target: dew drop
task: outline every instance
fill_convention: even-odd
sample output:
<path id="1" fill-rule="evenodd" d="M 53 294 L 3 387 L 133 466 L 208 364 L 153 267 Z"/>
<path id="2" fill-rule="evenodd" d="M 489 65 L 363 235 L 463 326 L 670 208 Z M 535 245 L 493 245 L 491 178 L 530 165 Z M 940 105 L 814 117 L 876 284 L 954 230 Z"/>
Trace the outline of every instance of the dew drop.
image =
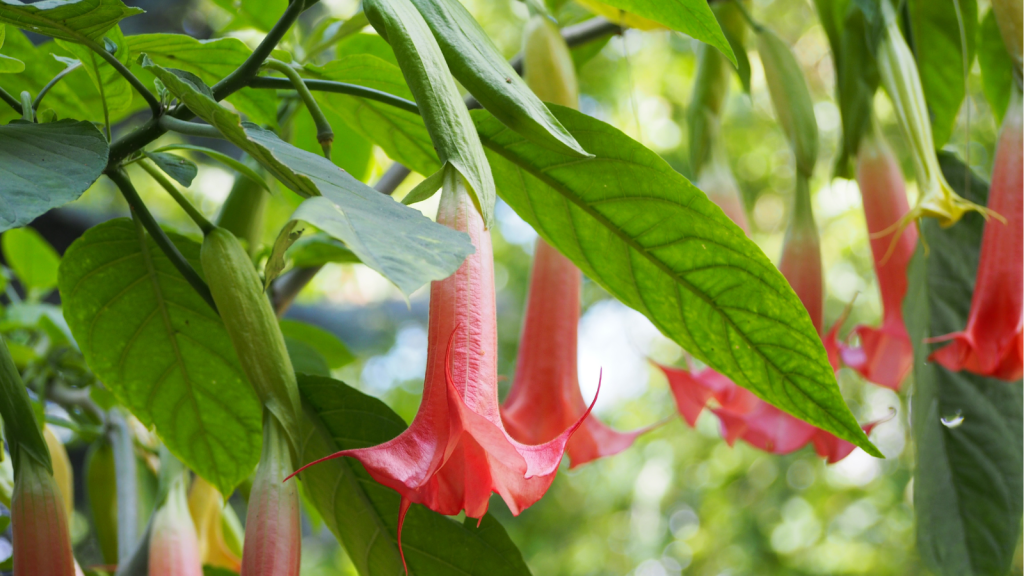
<path id="1" fill-rule="evenodd" d="M 964 421 L 964 417 L 961 410 L 957 410 L 954 414 L 941 417 L 940 422 L 946 427 L 951 429 L 959 427 Z"/>

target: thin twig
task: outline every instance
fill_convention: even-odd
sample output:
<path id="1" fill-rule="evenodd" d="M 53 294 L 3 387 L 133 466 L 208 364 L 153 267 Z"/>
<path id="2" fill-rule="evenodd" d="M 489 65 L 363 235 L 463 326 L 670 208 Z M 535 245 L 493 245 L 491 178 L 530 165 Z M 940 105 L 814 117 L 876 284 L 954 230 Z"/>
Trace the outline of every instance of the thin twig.
<path id="1" fill-rule="evenodd" d="M 193 221 L 202 231 L 205 236 L 216 227 L 198 210 L 191 203 L 177 188 L 160 169 L 145 159 L 141 159 L 137 163 L 155 180 L 165 189 Z"/>
<path id="2" fill-rule="evenodd" d="M 416 103 L 383 91 L 348 83 L 322 80 L 303 79 L 306 88 L 310 90 L 351 95 L 377 101 L 416 114 L 420 114 Z M 249 87 L 260 89 L 271 89 L 286 90 L 295 88 L 289 80 L 284 78 L 262 77 L 256 77 L 250 81 Z"/>
<path id="3" fill-rule="evenodd" d="M 2 88 L 0 88 L 0 100 L 2 100 L 12 108 L 20 115 L 23 114 L 22 107 L 19 100 L 7 92 Z"/>
<path id="4" fill-rule="evenodd" d="M 215 100 L 219 101 L 236 91 L 244 87 L 257 75 L 259 70 L 280 41 L 300 15 L 304 9 L 305 0 L 292 0 L 283 15 L 244 63 L 213 87 L 213 92 Z"/>
<path id="5" fill-rule="evenodd" d="M 154 117 L 159 117 L 163 112 L 162 106 L 157 98 L 149 90 L 117 57 L 95 42 L 89 42 L 84 44 L 105 60 L 123 77 L 128 81 L 131 86 L 145 99 L 151 110 Z"/>
<path id="6" fill-rule="evenodd" d="M 206 124 L 200 124 L 178 119 L 171 116 L 164 116 L 159 119 L 159 125 L 162 129 L 179 133 L 190 136 L 213 138 L 224 138 L 218 129 L 213 126 Z"/>
<path id="7" fill-rule="evenodd" d="M 263 64 L 268 68 L 279 72 L 285 75 L 301 98 L 314 121 L 317 131 L 317 139 L 323 149 L 324 157 L 331 159 L 331 148 L 334 138 L 333 130 L 318 104 L 305 83 L 296 70 L 284 62 L 271 58 Z"/>
<path id="8" fill-rule="evenodd" d="M 74 61 L 76 62 L 68 66 L 63 70 L 52 78 L 40 91 L 37 95 L 32 104 L 34 110 L 38 110 L 42 100 L 51 89 L 61 80 L 70 73 L 78 69 L 81 65 L 81 61 Z"/>
<path id="9" fill-rule="evenodd" d="M 185 279 L 208 304 L 216 311 L 217 309 L 209 289 L 203 280 L 187 261 L 160 226 L 142 201 L 127 175 L 121 168 L 109 170 L 105 174 L 116 184 L 138 220 L 142 224 L 161 250 Z"/>

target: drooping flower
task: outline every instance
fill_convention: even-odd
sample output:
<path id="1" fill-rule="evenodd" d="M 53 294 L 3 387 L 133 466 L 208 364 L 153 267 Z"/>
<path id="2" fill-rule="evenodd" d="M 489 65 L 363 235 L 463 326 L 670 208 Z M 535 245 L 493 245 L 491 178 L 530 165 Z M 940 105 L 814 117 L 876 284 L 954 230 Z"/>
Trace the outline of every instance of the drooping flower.
<path id="1" fill-rule="evenodd" d="M 241 556 L 229 546 L 224 533 L 224 518 L 225 502 L 223 497 L 215 487 L 201 477 L 196 476 L 189 491 L 188 506 L 196 531 L 199 547 L 199 553 L 203 564 L 238 572 L 241 567 Z"/>
<path id="2" fill-rule="evenodd" d="M 73 576 L 77 566 L 72 555 L 69 527 L 62 496 L 54 478 L 46 467 L 24 452 L 16 463 L 15 484 L 11 508 L 13 542 L 14 576 Z"/>
<path id="3" fill-rule="evenodd" d="M 817 331 L 822 334 L 824 307 L 823 275 L 821 261 L 820 239 L 813 215 L 808 180 L 799 174 L 796 179 L 797 185 L 793 211 L 785 239 L 778 267 L 804 305 Z"/>
<path id="4" fill-rule="evenodd" d="M 264 438 L 260 464 L 257 469 L 249 499 L 240 576 L 298 576 L 300 571 L 301 551 L 301 533 L 298 489 L 295 482 L 285 482 L 294 469 L 288 438 L 282 425 L 271 411 L 265 407 L 263 419 Z"/>
<path id="5" fill-rule="evenodd" d="M 153 576 L 202 576 L 203 572 L 195 528 L 189 513 L 186 494 L 187 472 L 183 470 L 174 474 L 170 481 L 165 500 L 155 512 L 149 544 L 149 560 L 148 575 Z"/>
<path id="6" fill-rule="evenodd" d="M 589 409 L 574 425 L 551 440 L 539 445 L 522 444 L 510 436 L 501 421 L 497 383 L 497 335 L 492 250 L 490 236 L 466 189 L 463 179 L 453 170 L 447 170 L 436 221 L 468 234 L 476 249 L 451 277 L 431 283 L 427 369 L 420 407 L 408 429 L 390 441 L 374 447 L 342 451 L 302 467 L 296 473 L 323 460 L 345 456 L 357 458 L 376 481 L 397 491 L 401 496 L 399 539 L 405 514 L 412 503 L 419 503 L 441 514 L 452 515 L 465 511 L 468 517 L 483 518 L 492 492 L 498 492 L 515 516 L 541 498 L 551 484 L 570 436 L 589 414 Z"/>
<path id="7" fill-rule="evenodd" d="M 1021 378 L 1024 361 L 1024 340 L 1021 335 L 1024 315 L 1024 294 L 1021 289 L 1024 278 L 1024 183 L 1022 179 L 1022 107 L 1020 90 L 1015 89 L 1004 119 L 997 148 L 990 190 L 988 207 L 1006 218 L 1006 223 L 989 219 L 984 226 L 980 258 L 967 328 L 963 331 L 932 339 L 933 342 L 951 340 L 950 344 L 932 353 L 931 359 L 952 371 L 966 370 L 982 375 L 1013 381 Z"/>
<path id="8" fill-rule="evenodd" d="M 519 353 L 513 384 L 500 412 L 507 432 L 516 440 L 526 444 L 541 444 L 555 439 L 578 421 L 588 410 L 580 390 L 577 373 L 577 332 L 580 310 L 581 273 L 572 262 L 542 239 L 537 239 L 526 313 L 519 345 Z M 573 468 L 600 457 L 612 455 L 628 448 L 645 429 L 626 433 L 615 431 L 594 417 L 588 417 L 567 443 L 567 451 Z"/>
<path id="9" fill-rule="evenodd" d="M 913 227 L 906 228 L 897 239 L 877 235 L 895 224 L 910 211 L 898 162 L 878 132 L 868 135 L 861 141 L 857 161 L 857 179 L 861 192 L 868 232 L 872 235 L 870 243 L 882 301 L 883 313 L 882 325 L 878 328 L 860 325 L 853 330 L 860 340 L 860 346 L 851 346 L 841 342 L 837 343 L 843 363 L 855 370 L 870 382 L 896 390 L 912 368 L 913 350 L 902 317 L 902 303 L 908 287 L 906 272 L 917 243 L 917 230 Z"/>

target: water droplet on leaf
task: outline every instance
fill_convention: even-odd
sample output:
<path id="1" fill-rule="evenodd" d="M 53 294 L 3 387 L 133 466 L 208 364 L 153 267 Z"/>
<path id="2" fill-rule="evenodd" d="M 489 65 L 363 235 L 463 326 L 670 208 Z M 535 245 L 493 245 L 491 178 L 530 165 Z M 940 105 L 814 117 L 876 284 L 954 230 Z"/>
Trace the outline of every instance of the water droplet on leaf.
<path id="1" fill-rule="evenodd" d="M 941 417 L 940 422 L 946 427 L 951 429 L 959 427 L 964 421 L 964 417 L 961 410 L 957 410 L 954 414 Z"/>

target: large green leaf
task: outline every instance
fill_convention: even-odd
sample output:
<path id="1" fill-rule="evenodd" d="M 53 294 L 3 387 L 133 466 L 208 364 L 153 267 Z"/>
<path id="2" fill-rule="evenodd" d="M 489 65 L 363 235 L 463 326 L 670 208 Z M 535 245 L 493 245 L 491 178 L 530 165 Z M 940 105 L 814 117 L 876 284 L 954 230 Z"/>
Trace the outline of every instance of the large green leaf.
<path id="1" fill-rule="evenodd" d="M 939 150 L 949 140 L 965 94 L 964 57 L 968 71 L 974 58 L 974 45 L 978 16 L 976 0 L 937 1 L 931 0 L 908 0 L 914 53 L 931 120 L 934 146 Z M 958 4 L 966 37 L 961 36 L 957 15 Z"/>
<path id="2" fill-rule="evenodd" d="M 16 122 L 0 127 L 0 232 L 12 228 L 24 226 L 51 209 L 75 200 L 98 178 L 106 166 L 108 155 L 108 144 L 97 128 L 90 122 L 63 121 L 41 124 Z"/>
<path id="3" fill-rule="evenodd" d="M 85 69 L 109 111 L 118 112 L 128 109 L 131 105 L 135 91 L 125 78 L 107 62 L 88 47 L 63 40 L 56 40 L 57 44 L 66 50 L 83 63 Z M 130 60 L 130 51 L 126 39 L 118 26 L 114 24 L 102 39 L 109 42 L 116 47 L 114 54 L 120 62 L 127 65 Z"/>
<path id="4" fill-rule="evenodd" d="M 595 158 L 582 161 L 533 145 L 502 125 L 485 111 L 473 112 L 503 199 L 522 217 L 589 276 L 625 304 L 643 313 L 665 334 L 695 356 L 773 405 L 878 455 L 842 399 L 820 338 L 803 306 L 783 276 L 757 246 L 706 196 L 655 154 L 608 124 L 567 108 L 551 106 L 557 118 Z"/>
<path id="5" fill-rule="evenodd" d="M 989 10 L 978 28 L 977 41 L 977 53 L 983 81 L 983 91 L 996 118 L 998 126 L 1001 123 L 1009 102 L 1014 83 L 1013 61 L 1006 49 L 993 10 Z"/>
<path id="6" fill-rule="evenodd" d="M 299 475 L 304 487 L 327 525 L 343 544 L 361 576 L 393 576 L 403 573 L 396 537 L 400 498 L 396 492 L 375 482 L 357 461 L 346 457 L 318 464 Z M 454 574 L 473 576 L 522 576 L 530 573 L 517 549 L 498 522 L 488 513 L 477 528 L 477 520 L 468 518 L 462 524 L 414 504 L 406 516 L 402 536 L 403 548 L 411 576 L 448 576 Z M 406 428 L 404 421 L 382 402 L 329 378 L 298 375 L 305 413 L 301 462 L 305 463 L 338 451 L 376 445 L 394 438 Z"/>
<path id="7" fill-rule="evenodd" d="M 927 255 L 920 244 L 909 269 L 909 290 L 904 303 L 904 313 L 915 354 L 912 424 L 917 464 L 914 481 L 914 506 L 917 517 L 918 550 L 931 569 L 943 576 L 974 576 L 1007 574 L 1020 536 L 1024 489 L 1022 432 L 1024 395 L 1020 381 L 1011 383 L 963 372 L 955 373 L 927 360 L 928 354 L 945 343 L 931 345 L 922 343 L 925 338 L 962 330 L 968 319 L 984 223 L 978 214 L 969 214 L 957 225 L 943 230 L 933 219 L 922 222 L 921 231 L 930 249 Z M 945 154 L 940 160 L 948 181 L 967 199 L 984 205 L 988 185 L 974 176 L 969 194 L 962 189 L 965 167 L 958 161 Z"/>
<path id="8" fill-rule="evenodd" d="M 5 22 L 44 35 L 79 43 L 98 40 L 122 19 L 143 12 L 141 8 L 129 8 L 120 0 L 46 0 L 29 4 L 14 0 L 0 0 L 0 22 Z"/>
<path id="9" fill-rule="evenodd" d="M 374 190 L 338 168 L 324 157 L 301 150 L 279 139 L 274 133 L 250 124 L 243 126 L 238 115 L 220 105 L 172 73 L 149 63 L 147 68 L 157 75 L 169 90 L 199 116 L 217 128 L 229 140 L 251 155 L 289 188 L 307 198 L 291 217 L 292 221 L 278 240 L 275 252 L 280 256 L 295 238 L 290 234 L 298 221 L 310 223 L 345 243 L 363 263 L 379 272 L 408 294 L 429 281 L 445 278 L 455 271 L 473 250 L 467 235 L 433 222 L 414 209 L 409 208 Z M 274 275 L 268 270 L 267 281 Z"/>
<path id="10" fill-rule="evenodd" d="M 183 34 L 140 34 L 128 36 L 128 45 L 134 54 L 145 54 L 156 64 L 164 67 L 185 70 L 196 75 L 209 85 L 214 84 L 232 72 L 246 60 L 252 51 L 238 38 L 223 38 L 212 40 L 199 40 Z M 273 91 L 244 88 L 227 97 L 228 101 L 255 123 L 276 126 L 277 100 Z M 150 74 L 137 65 L 132 67 L 144 80 Z"/>
<path id="11" fill-rule="evenodd" d="M 734 52 L 725 37 L 706 0 L 601 0 L 612 6 L 658 22 L 712 46 L 722 52 L 735 67 L 737 63 Z"/>
<path id="12" fill-rule="evenodd" d="M 567 154 L 588 157 L 587 153 L 559 123 L 499 51 L 483 29 L 459 0 L 411 0 L 429 26 L 442 51 L 452 75 L 488 110 L 506 125 L 536 143 Z"/>
<path id="13" fill-rule="evenodd" d="M 390 158 L 425 176 L 436 172 L 441 165 L 422 119 L 417 115 L 385 104 L 348 95 L 323 93 L 317 95 L 328 109 L 332 110 L 352 129 L 382 148 Z M 322 66 L 307 65 L 302 75 L 310 78 L 350 83 L 379 90 L 411 100 L 412 96 L 398 67 L 375 56 L 362 54 L 341 57 Z"/>
<path id="14" fill-rule="evenodd" d="M 153 425 L 168 448 L 187 465 L 226 494 L 251 473 L 259 458 L 261 441 L 261 405 L 247 381 L 220 318 L 192 288 L 150 238 L 129 219 L 116 219 L 91 228 L 68 249 L 60 267 L 59 284 L 66 319 L 89 365 L 101 381 L 146 425 Z M 201 270 L 198 244 L 172 233 L 170 238 L 196 270 Z"/>

